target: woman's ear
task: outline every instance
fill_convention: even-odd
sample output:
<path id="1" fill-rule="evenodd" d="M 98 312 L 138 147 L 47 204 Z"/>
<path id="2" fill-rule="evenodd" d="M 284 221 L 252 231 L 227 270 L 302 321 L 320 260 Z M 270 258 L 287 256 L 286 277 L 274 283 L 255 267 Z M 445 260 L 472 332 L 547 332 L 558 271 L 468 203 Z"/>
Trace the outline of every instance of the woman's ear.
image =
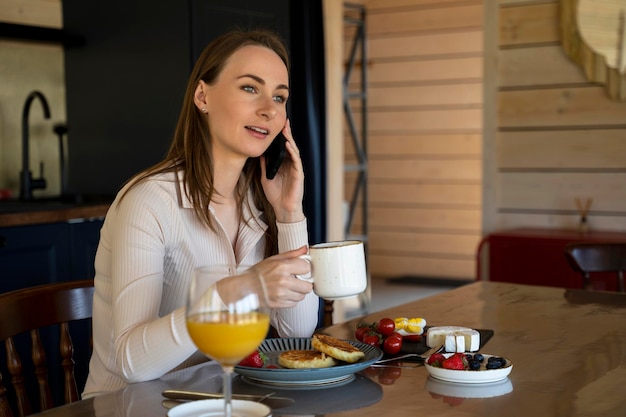
<path id="1" fill-rule="evenodd" d="M 202 111 L 203 113 L 207 113 L 207 107 L 206 94 L 205 94 L 207 87 L 206 83 L 201 79 L 198 84 L 194 93 L 194 103 L 198 109 Z"/>

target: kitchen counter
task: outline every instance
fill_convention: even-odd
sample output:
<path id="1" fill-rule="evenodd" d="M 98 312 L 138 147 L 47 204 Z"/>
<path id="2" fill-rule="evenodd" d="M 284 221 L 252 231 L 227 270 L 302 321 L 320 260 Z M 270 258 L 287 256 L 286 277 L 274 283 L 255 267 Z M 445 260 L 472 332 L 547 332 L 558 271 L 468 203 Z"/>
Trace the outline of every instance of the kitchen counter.
<path id="1" fill-rule="evenodd" d="M 110 202 L 96 202 L 77 205 L 68 204 L 55 206 L 53 205 L 40 207 L 35 210 L 0 212 L 0 227 L 8 227 L 61 222 L 65 222 L 74 219 L 97 218 L 101 218 L 105 216 L 110 205 Z"/>

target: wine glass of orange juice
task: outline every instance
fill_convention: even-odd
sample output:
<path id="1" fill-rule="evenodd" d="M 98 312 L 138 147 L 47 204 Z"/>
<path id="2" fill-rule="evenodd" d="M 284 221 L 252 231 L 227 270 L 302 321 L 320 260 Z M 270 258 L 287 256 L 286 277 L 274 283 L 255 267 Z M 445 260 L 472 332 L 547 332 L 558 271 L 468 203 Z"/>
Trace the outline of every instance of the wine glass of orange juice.
<path id="1" fill-rule="evenodd" d="M 186 320 L 188 333 L 201 352 L 221 365 L 223 374 L 224 416 L 232 417 L 232 397 L 231 382 L 234 366 L 256 349 L 266 336 L 269 328 L 269 311 L 263 279 L 253 268 L 240 272 L 233 267 L 221 266 L 209 266 L 195 269 L 190 286 L 186 312 Z"/>

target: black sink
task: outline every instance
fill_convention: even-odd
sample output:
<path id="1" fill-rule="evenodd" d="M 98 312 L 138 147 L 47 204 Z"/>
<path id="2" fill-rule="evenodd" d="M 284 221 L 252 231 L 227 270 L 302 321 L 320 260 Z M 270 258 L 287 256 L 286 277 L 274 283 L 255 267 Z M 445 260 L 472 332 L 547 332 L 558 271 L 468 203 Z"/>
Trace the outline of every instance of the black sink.
<path id="1" fill-rule="evenodd" d="M 62 196 L 34 198 L 30 200 L 0 200 L 0 213 L 5 213 L 28 212 L 67 209 L 77 207 L 110 203 L 114 200 L 114 196 L 94 194 L 72 194 Z"/>

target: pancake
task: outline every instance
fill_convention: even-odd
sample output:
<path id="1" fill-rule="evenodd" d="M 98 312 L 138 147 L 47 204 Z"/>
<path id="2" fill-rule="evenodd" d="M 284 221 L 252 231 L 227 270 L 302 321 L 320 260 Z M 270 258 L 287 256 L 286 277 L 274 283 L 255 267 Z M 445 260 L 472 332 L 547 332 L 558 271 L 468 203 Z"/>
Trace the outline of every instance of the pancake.
<path id="1" fill-rule="evenodd" d="M 365 357 L 365 353 L 353 345 L 345 341 L 326 335 L 318 334 L 314 334 L 311 341 L 312 347 L 321 352 L 336 359 L 350 363 L 356 362 Z"/>
<path id="2" fill-rule="evenodd" d="M 285 368 L 297 369 L 316 368 L 326 368 L 334 366 L 336 362 L 334 358 L 329 356 L 322 352 L 314 350 L 290 350 L 281 353 L 278 358 L 278 363 Z"/>

